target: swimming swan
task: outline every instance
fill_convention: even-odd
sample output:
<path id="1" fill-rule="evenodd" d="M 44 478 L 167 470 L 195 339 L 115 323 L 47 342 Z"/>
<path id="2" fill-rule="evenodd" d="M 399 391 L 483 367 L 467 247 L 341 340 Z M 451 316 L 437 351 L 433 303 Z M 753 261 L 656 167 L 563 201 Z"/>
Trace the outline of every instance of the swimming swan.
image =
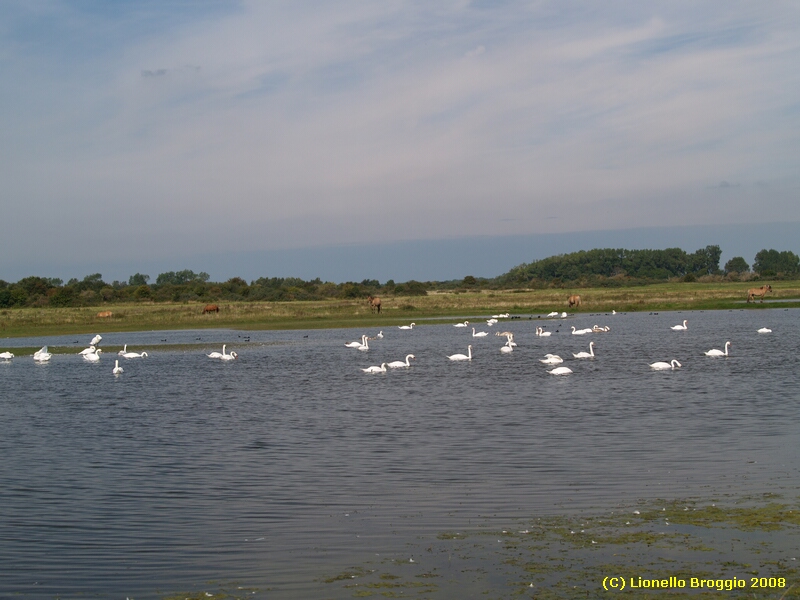
<path id="1" fill-rule="evenodd" d="M 453 326 L 456 327 L 467 327 L 469 323 L 469 321 L 464 321 L 466 322 L 454 324 Z"/>
<path id="2" fill-rule="evenodd" d="M 476 333 L 474 326 L 472 329 L 472 337 L 484 337 L 488 335 L 488 333 L 486 332 L 478 332 Z"/>
<path id="3" fill-rule="evenodd" d="M 124 355 L 127 351 L 127 344 L 125 344 L 123 350 L 119 351 L 118 354 L 119 355 Z"/>
<path id="4" fill-rule="evenodd" d="M 0 359 L 9 360 L 12 358 L 14 358 L 14 354 L 10 352 L 6 351 L 7 352 L 0 353 Z"/>
<path id="5" fill-rule="evenodd" d="M 657 370 L 669 370 L 674 369 L 682 366 L 680 362 L 674 359 L 669 362 L 654 362 L 649 365 L 652 369 Z"/>
<path id="6" fill-rule="evenodd" d="M 552 335 L 552 332 L 545 332 L 541 326 L 537 328 L 536 335 L 542 337 L 547 337 Z"/>
<path id="7" fill-rule="evenodd" d="M 238 354 L 234 351 L 230 352 L 232 353 L 227 354 L 223 354 L 220 358 L 221 360 L 228 361 L 234 360 L 238 358 Z"/>
<path id="8" fill-rule="evenodd" d="M 500 352 L 506 354 L 511 353 L 513 350 L 513 345 L 512 347 L 513 341 L 512 342 L 513 336 L 509 336 L 506 344 L 500 348 Z"/>
<path id="9" fill-rule="evenodd" d="M 96 348 L 94 345 L 90 345 L 89 347 L 85 349 L 78 353 L 80 355 L 84 355 L 93 354 L 96 352 Z"/>
<path id="10" fill-rule="evenodd" d="M 456 354 L 448 356 L 449 360 L 454 361 L 460 361 L 467 360 L 471 361 L 472 358 L 471 351 L 472 346 L 470 344 L 468 347 L 468 355 L 460 354 Z"/>
<path id="11" fill-rule="evenodd" d="M 706 356 L 717 357 L 724 356 L 728 356 L 728 348 L 731 344 L 730 340 L 725 342 L 725 350 L 724 352 L 717 349 L 712 349 L 704 353 Z"/>
<path id="12" fill-rule="evenodd" d="M 368 351 L 369 349 L 368 342 L 369 338 L 367 336 L 363 336 L 363 344 L 359 345 L 356 349 L 360 351 Z"/>
<path id="13" fill-rule="evenodd" d="M 402 326 L 398 326 L 399 329 L 406 330 L 411 330 L 415 324 L 416 323 L 411 323 L 410 325 L 406 326 L 407 325 Z"/>
<path id="14" fill-rule="evenodd" d="M 684 320 L 682 325 L 679 325 L 671 326 L 671 329 L 677 331 L 682 330 L 686 330 L 688 329 L 687 324 L 688 320 Z"/>
<path id="15" fill-rule="evenodd" d="M 226 345 L 223 345 L 223 349 L 221 353 L 214 351 L 207 355 L 210 358 L 221 358 L 225 353 Z"/>
<path id="16" fill-rule="evenodd" d="M 567 367 L 557 367 L 547 372 L 550 374 L 555 375 L 565 375 L 573 373 L 573 371 Z"/>
<path id="17" fill-rule="evenodd" d="M 591 328 L 576 330 L 575 326 L 571 326 L 573 336 L 574 335 L 584 335 L 589 333 L 593 333 Z"/>
<path id="18" fill-rule="evenodd" d="M 546 315 L 546 317 L 551 318 L 558 317 L 559 315 L 560 314 L 556 311 L 552 311 Z"/>
<path id="19" fill-rule="evenodd" d="M 363 345 L 364 345 L 365 341 L 366 335 L 362 335 L 361 340 L 360 342 L 356 341 L 345 343 L 345 347 L 353 348 L 357 348 Z"/>
<path id="20" fill-rule="evenodd" d="M 371 366 L 367 368 L 360 369 L 365 373 L 381 373 L 386 372 L 387 363 L 382 363 L 381 366 Z"/>
<path id="21" fill-rule="evenodd" d="M 772 331 L 771 329 L 764 327 L 757 330 L 757 333 L 771 333 Z"/>
<path id="22" fill-rule="evenodd" d="M 409 359 L 415 359 L 415 357 L 412 353 L 406 356 L 405 361 L 394 361 L 387 364 L 388 368 L 394 368 L 411 367 Z"/>
<path id="23" fill-rule="evenodd" d="M 122 357 L 127 359 L 138 358 L 143 358 L 148 356 L 149 355 L 145 352 L 140 353 L 132 352 L 127 352 L 121 356 L 124 356 Z M 220 359 L 222 356 L 224 355 L 220 355 Z"/>
<path id="24" fill-rule="evenodd" d="M 94 353 L 87 354 L 83 355 L 84 360 L 95 363 L 99 362 L 100 358 L 99 354 L 103 350 L 98 348 Z"/>
<path id="25" fill-rule="evenodd" d="M 577 353 L 573 353 L 574 358 L 594 358 L 594 354 L 593 349 L 594 342 L 592 341 L 589 345 L 589 352 L 584 352 L 584 351 Z"/>
<path id="26" fill-rule="evenodd" d="M 384 337 L 382 330 L 376 335 L 376 338 L 381 339 Z"/>
<path id="27" fill-rule="evenodd" d="M 560 356 L 552 354 L 546 354 L 544 359 L 540 359 L 540 362 L 547 364 L 559 364 L 563 362 L 563 360 Z"/>
<path id="28" fill-rule="evenodd" d="M 116 375 L 120 374 L 124 372 L 123 368 L 119 366 L 119 361 L 117 358 L 115 361 L 115 366 L 113 370 L 112 369 L 112 373 Z"/>
<path id="29" fill-rule="evenodd" d="M 33 354 L 33 360 L 40 362 L 45 362 L 51 360 L 52 354 L 48 350 L 48 346 L 44 346 L 38 351 Z"/>

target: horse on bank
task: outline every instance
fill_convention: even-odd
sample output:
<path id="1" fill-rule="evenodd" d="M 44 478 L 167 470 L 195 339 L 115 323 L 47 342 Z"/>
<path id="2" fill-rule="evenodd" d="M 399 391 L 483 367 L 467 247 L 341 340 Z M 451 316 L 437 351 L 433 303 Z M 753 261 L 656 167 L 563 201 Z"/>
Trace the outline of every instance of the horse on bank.
<path id="1" fill-rule="evenodd" d="M 577 307 L 575 308 L 580 307 L 581 303 L 581 297 L 578 295 L 570 295 L 568 298 L 568 308 Z"/>
<path id="2" fill-rule="evenodd" d="M 764 297 L 767 292 L 772 292 L 772 288 L 771 285 L 765 285 L 758 288 L 752 288 L 748 289 L 747 294 L 747 304 L 751 301 L 755 302 L 755 297 L 760 295 L 760 302 L 763 303 Z"/>
<path id="3" fill-rule="evenodd" d="M 368 296 L 368 300 L 370 307 L 372 313 L 381 313 L 381 298 L 377 297 L 370 296 Z"/>

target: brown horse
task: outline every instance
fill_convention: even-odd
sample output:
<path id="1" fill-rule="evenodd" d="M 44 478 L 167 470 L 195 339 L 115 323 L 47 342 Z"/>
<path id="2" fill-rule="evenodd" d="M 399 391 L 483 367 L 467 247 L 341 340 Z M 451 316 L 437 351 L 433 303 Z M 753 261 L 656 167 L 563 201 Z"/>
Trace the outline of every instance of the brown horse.
<path id="1" fill-rule="evenodd" d="M 215 304 L 209 304 L 204 307 L 202 314 L 206 314 L 212 312 L 219 313 L 219 306 Z"/>
<path id="2" fill-rule="evenodd" d="M 579 295 L 570 295 L 568 298 L 568 308 L 577 307 L 575 308 L 580 307 L 581 303 L 581 299 Z"/>
<path id="3" fill-rule="evenodd" d="M 102 311 L 97 313 L 96 317 L 99 318 L 111 318 L 113 313 L 111 312 L 113 311 Z"/>
<path id="4" fill-rule="evenodd" d="M 755 301 L 755 296 L 760 296 L 761 302 L 762 304 L 765 294 L 772 291 L 771 285 L 765 285 L 758 288 L 754 288 L 748 289 L 747 294 L 747 302 Z"/>
<path id="5" fill-rule="evenodd" d="M 370 305 L 371 312 L 376 313 L 374 312 L 381 313 L 381 298 L 377 297 L 370 296 L 368 296 L 368 301 Z"/>

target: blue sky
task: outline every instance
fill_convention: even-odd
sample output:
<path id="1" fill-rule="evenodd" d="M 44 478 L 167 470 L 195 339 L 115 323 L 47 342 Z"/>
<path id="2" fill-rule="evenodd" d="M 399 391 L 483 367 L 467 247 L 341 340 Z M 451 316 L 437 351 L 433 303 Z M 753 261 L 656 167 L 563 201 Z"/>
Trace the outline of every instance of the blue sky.
<path id="1" fill-rule="evenodd" d="M 800 252 L 791 225 L 800 225 L 800 5 L 792 2 L 730 2 L 398 1 L 282 2 L 9 0 L 0 4 L 0 234 L 6 249 L 0 257 L 0 278 L 11 282 L 31 274 L 68 279 L 100 271 L 107 281 L 186 268 L 207 271 L 214 280 L 292 275 L 330 280 L 446 279 L 500 274 L 513 266 L 590 244 L 594 247 L 681 247 L 691 252 L 707 244 L 721 244 L 724 260 L 740 254 L 749 262 L 761 247 Z"/>

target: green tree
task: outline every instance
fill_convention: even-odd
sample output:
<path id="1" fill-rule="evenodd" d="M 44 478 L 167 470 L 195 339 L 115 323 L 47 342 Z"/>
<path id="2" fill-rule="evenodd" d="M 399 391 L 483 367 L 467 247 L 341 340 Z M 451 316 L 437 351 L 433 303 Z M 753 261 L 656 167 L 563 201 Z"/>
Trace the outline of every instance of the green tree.
<path id="1" fill-rule="evenodd" d="M 756 254 L 753 266 L 753 270 L 760 275 L 765 275 L 769 272 L 776 273 L 781 273 L 785 275 L 797 275 L 800 271 L 800 259 L 797 255 L 790 251 L 779 252 L 773 249 L 768 250 L 763 249 Z"/>
<path id="2" fill-rule="evenodd" d="M 750 268 L 746 261 L 745 261 L 743 257 L 736 256 L 727 261 L 724 267 L 724 271 L 727 275 L 727 273 L 740 273 L 738 274 L 749 272 Z"/>
<path id="3" fill-rule="evenodd" d="M 138 287 L 139 286 L 146 285 L 150 279 L 150 275 L 142 274 L 137 272 L 136 274 L 129 277 L 128 284 L 130 286 L 134 286 Z"/>

